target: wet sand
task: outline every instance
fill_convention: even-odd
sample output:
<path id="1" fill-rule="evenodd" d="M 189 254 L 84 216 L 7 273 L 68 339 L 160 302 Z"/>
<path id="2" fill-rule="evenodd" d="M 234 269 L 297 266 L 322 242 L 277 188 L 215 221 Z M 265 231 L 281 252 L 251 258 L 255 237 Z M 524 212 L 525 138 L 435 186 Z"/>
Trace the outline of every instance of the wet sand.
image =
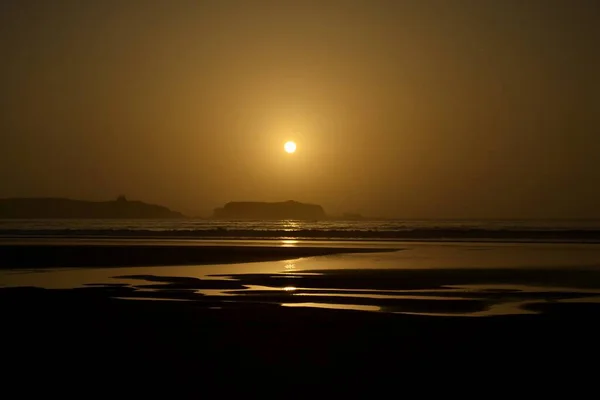
<path id="1" fill-rule="evenodd" d="M 81 244 L 72 241 L 59 244 L 30 244 L 26 242 L 15 244 L 0 244 L 0 268 L 8 269 L 29 268 L 70 268 L 101 267 L 145 266 L 166 265 L 194 265 L 244 263 L 270 261 L 349 253 L 369 253 L 389 251 L 395 251 L 399 249 L 380 249 L 349 247 L 297 247 L 273 246 L 214 246 L 197 244 L 193 245 L 174 245 L 167 242 L 160 245 L 137 244 L 131 241 L 125 244 L 85 243 Z"/>
<path id="2" fill-rule="evenodd" d="M 235 268 L 219 274 L 169 275 L 166 267 L 159 276 L 149 268 L 116 268 L 102 279 L 76 287 L 48 289 L 21 285 L 0 288 L 0 307 L 4 343 L 3 362 L 10 367 L 10 379 L 30 381 L 44 379 L 95 380 L 108 387 L 120 378 L 148 389 L 160 382 L 199 396 L 208 387 L 218 386 L 222 396 L 235 390 L 272 389 L 283 384 L 295 394 L 307 388 L 349 390 L 362 386 L 372 392 L 391 385 L 397 391 L 416 386 L 433 386 L 441 378 L 459 384 L 500 380 L 504 385 L 518 381 L 545 386 L 576 381 L 578 389 L 593 378 L 595 369 L 586 365 L 599 357 L 600 270 L 592 267 L 545 267 L 527 268 L 327 269 L 327 260 L 343 263 L 345 259 L 366 262 L 391 253 L 359 254 L 347 257 L 335 252 L 297 265 L 321 265 L 325 268 L 260 272 L 262 263 L 247 265 L 254 270 L 235 273 Z M 247 254 L 269 257 L 316 253 L 300 248 L 272 255 L 267 247 Z M 508 305 L 515 308 L 507 314 L 485 312 Z M 208 248 L 210 252 L 226 257 L 229 248 Z M 54 272 L 48 269 L 34 276 L 52 280 Z M 141 252 L 126 262 L 152 258 Z M 61 263 L 59 257 L 42 264 L 47 267 Z M 358 306 L 373 307 L 377 312 L 358 311 Z M 40 255 L 34 255 L 20 265 L 27 266 Z M 331 305 L 333 309 L 313 307 L 309 305 Z M 111 249 L 99 259 L 108 261 Z M 438 390 L 451 390 L 449 386 L 438 386 Z M 141 373 L 143 381 L 133 378 Z"/>
<path id="3" fill-rule="evenodd" d="M 24 289 L 0 289 L 0 309 L 3 321 L 3 363 L 11 368 L 7 378 L 29 382 L 43 379 L 87 382 L 91 380 L 104 387 L 112 387 L 121 379 L 147 392 L 160 382 L 193 395 L 217 386 L 221 392 L 275 389 L 283 386 L 297 394 L 308 388 L 333 389 L 340 393 L 362 387 L 370 391 L 389 387 L 406 390 L 422 383 L 448 379 L 458 384 L 467 377 L 472 383 L 498 379 L 525 381 L 529 384 L 557 379 L 562 383 L 593 378 L 595 369 L 587 366 L 588 361 L 597 359 L 600 309 L 597 304 L 547 304 L 543 314 L 479 318 L 435 317 L 354 311 L 282 307 L 274 303 L 253 302 L 137 301 L 115 299 L 119 288 L 95 288 L 64 290 Z"/>

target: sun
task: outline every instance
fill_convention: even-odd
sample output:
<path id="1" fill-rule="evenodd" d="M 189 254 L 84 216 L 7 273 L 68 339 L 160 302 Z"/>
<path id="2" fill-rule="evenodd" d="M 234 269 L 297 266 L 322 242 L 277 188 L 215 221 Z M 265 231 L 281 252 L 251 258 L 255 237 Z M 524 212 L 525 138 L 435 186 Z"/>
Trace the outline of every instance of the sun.
<path id="1" fill-rule="evenodd" d="M 296 150 L 296 143 L 292 141 L 289 141 L 284 144 L 284 149 L 287 153 L 291 154 L 295 152 Z"/>

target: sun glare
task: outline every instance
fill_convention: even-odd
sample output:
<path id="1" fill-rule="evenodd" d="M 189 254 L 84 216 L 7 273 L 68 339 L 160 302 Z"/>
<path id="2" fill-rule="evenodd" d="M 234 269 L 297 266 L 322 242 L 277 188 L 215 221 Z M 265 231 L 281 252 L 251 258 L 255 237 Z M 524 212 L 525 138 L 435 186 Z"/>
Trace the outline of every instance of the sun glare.
<path id="1" fill-rule="evenodd" d="M 284 144 L 284 148 L 287 153 L 294 153 L 296 150 L 296 143 L 292 141 L 289 141 Z"/>

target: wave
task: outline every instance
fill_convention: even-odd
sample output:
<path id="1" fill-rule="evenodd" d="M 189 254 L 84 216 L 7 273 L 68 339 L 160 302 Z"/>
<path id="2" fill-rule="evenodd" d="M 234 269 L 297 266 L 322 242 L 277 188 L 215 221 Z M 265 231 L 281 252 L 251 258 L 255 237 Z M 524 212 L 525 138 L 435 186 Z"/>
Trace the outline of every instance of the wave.
<path id="1" fill-rule="evenodd" d="M 424 228 L 397 230 L 373 229 L 366 230 L 346 229 L 239 229 L 214 228 L 216 229 L 177 229 L 169 230 L 125 229 L 8 229 L 0 230 L 0 237 L 52 237 L 105 238 L 166 238 L 189 239 L 285 239 L 388 240 L 458 241 L 474 241 L 479 240 L 502 241 L 570 242 L 593 243 L 600 243 L 600 229 L 497 229 L 475 228 Z"/>

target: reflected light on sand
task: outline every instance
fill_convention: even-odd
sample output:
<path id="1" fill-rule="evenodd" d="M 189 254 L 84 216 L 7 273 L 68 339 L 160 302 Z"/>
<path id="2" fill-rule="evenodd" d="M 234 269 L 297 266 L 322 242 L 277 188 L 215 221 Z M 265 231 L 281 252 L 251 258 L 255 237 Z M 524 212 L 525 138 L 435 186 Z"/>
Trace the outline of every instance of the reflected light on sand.
<path id="1" fill-rule="evenodd" d="M 288 239 L 281 241 L 282 247 L 296 247 L 298 243 L 298 240 Z"/>
<path id="2" fill-rule="evenodd" d="M 319 308 L 332 309 L 347 310 L 370 311 L 379 311 L 382 309 L 378 306 L 367 305 L 353 304 L 345 304 L 323 303 L 308 302 L 304 303 L 283 303 L 282 306 L 287 307 L 306 307 Z"/>
<path id="3" fill-rule="evenodd" d="M 295 270 L 296 270 L 296 268 L 295 263 L 289 262 L 287 262 L 284 268 L 286 272 L 291 272 Z"/>

